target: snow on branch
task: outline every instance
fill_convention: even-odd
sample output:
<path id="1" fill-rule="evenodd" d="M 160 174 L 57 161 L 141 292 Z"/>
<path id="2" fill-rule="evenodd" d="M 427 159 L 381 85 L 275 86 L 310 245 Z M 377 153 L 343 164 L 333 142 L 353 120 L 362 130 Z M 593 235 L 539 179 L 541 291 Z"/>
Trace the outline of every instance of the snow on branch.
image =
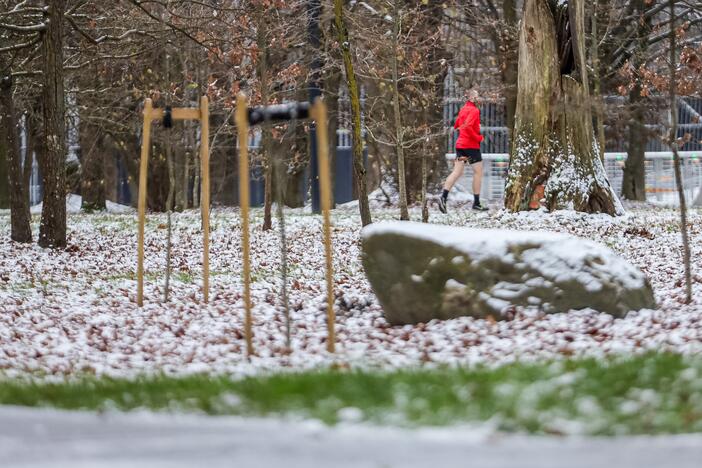
<path id="1" fill-rule="evenodd" d="M 46 30 L 46 24 L 44 23 L 37 24 L 31 25 L 17 25 L 4 23 L 0 23 L 0 29 L 3 29 L 15 32 L 40 32 Z"/>

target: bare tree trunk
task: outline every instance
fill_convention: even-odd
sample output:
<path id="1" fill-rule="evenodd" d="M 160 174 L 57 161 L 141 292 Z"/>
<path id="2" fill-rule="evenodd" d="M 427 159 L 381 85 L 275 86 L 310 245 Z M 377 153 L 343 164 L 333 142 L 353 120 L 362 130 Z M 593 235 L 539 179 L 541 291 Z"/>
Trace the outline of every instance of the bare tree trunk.
<path id="1" fill-rule="evenodd" d="M 422 193 L 421 197 L 422 213 L 422 223 L 428 223 L 429 219 L 429 215 L 427 195 L 428 176 L 427 159 L 427 153 L 429 149 L 429 130 L 427 130 L 427 134 L 423 145 L 422 158 L 421 164 L 422 176 Z"/>
<path id="2" fill-rule="evenodd" d="M 5 180 L 9 189 L 9 201 L 11 212 L 11 237 L 14 241 L 28 243 L 32 242 L 32 236 L 30 222 L 31 217 L 29 207 L 29 202 L 23 183 L 20 148 L 18 138 L 17 125 L 12 92 L 12 78 L 9 76 L 0 78 L 0 152 L 6 155 L 7 167 L 7 177 L 0 180 L 0 184 L 5 185 Z"/>
<path id="3" fill-rule="evenodd" d="M 676 183 L 679 196 L 682 240 L 683 242 L 683 254 L 686 291 L 686 303 L 689 304 L 692 300 L 691 268 L 690 261 L 691 252 L 690 251 L 687 221 L 687 209 L 682 178 L 680 158 L 678 151 L 677 133 L 678 127 L 676 86 L 677 88 L 677 79 L 676 74 L 677 62 L 675 18 L 675 0 L 669 0 L 670 16 L 671 20 L 669 37 L 670 39 L 670 54 L 669 61 L 670 83 L 670 105 L 671 119 L 670 144 L 674 158 L 674 167 Z"/>
<path id="4" fill-rule="evenodd" d="M 194 172 L 193 195 L 193 208 L 197 208 L 200 207 L 201 183 L 201 162 L 199 156 L 199 149 L 192 152 L 193 168 Z"/>
<path id="5" fill-rule="evenodd" d="M 630 200 L 646 201 L 645 180 L 645 155 L 646 143 L 648 139 L 648 133 L 644 123 L 645 114 L 648 100 L 641 95 L 641 86 L 637 81 L 629 94 L 629 120 L 627 158 L 623 170 L 622 193 L 623 198 Z"/>
<path id="6" fill-rule="evenodd" d="M 264 167 L 264 218 L 262 230 L 266 231 L 272 229 L 272 213 L 273 191 L 273 166 L 271 144 L 272 137 L 268 124 L 265 123 L 261 125 L 262 133 L 261 147 Z"/>
<path id="7" fill-rule="evenodd" d="M 183 159 L 183 171 L 182 178 L 183 189 L 182 210 L 187 210 L 190 206 L 190 186 L 191 164 L 191 159 L 194 152 L 194 144 L 190 133 L 187 133 L 188 136 L 186 137 L 189 141 L 188 149 L 184 152 Z M 187 132 L 189 130 L 185 127 Z"/>
<path id="8" fill-rule="evenodd" d="M 66 199 L 65 172 L 66 150 L 65 102 L 63 60 L 64 17 L 66 0 L 48 0 L 48 27 L 42 34 L 43 85 L 42 89 L 43 119 L 43 154 L 40 160 L 44 188 L 42 213 L 38 242 L 41 247 L 61 248 L 66 246 Z"/>
<path id="9" fill-rule="evenodd" d="M 167 228 L 166 265 L 164 295 L 163 302 L 168 302 L 170 289 L 170 280 L 172 268 L 172 213 L 174 205 L 176 183 L 174 153 L 172 146 L 168 141 L 166 144 L 166 153 L 169 181 L 169 186 L 168 195 L 166 203 L 167 217 Z"/>
<path id="10" fill-rule="evenodd" d="M 352 144 L 354 174 L 356 179 L 360 213 L 362 224 L 364 226 L 372 223 L 371 214 L 368 199 L 366 175 L 366 171 L 364 163 L 363 150 L 364 143 L 362 139 L 360 94 L 352 59 L 348 34 L 343 14 L 343 0 L 334 0 L 334 19 L 338 42 L 341 48 L 346 75 L 346 81 L 349 92 L 351 106 L 353 139 Z"/>
<path id="11" fill-rule="evenodd" d="M 589 86 L 585 61 L 584 22 L 584 0 L 571 0 L 566 4 L 558 4 L 543 0 L 525 0 L 520 32 L 519 65 L 519 82 L 514 141 L 505 195 L 505 207 L 512 211 L 527 210 L 535 191 L 543 186 L 547 209 L 573 209 L 577 211 L 621 214 L 623 210 L 607 179 L 603 164 L 597 155 L 590 108 Z"/>
<path id="12" fill-rule="evenodd" d="M 273 172 L 273 167 L 271 141 L 272 135 L 268 124 L 264 123 L 261 127 L 261 155 L 264 167 L 264 212 L 263 231 L 272 230 Z M 258 68 L 262 105 L 267 106 L 269 102 L 268 59 L 269 52 L 266 34 L 267 30 L 264 15 L 260 14 L 258 23 L 257 42 L 259 53 L 259 59 Z"/>
<path id="13" fill-rule="evenodd" d="M 182 211 L 188 209 L 189 187 L 189 179 L 188 162 L 189 152 L 193 149 L 191 134 L 192 121 L 184 121 L 183 126 L 182 141 L 184 145 L 174 148 L 175 181 L 175 190 L 174 211 Z M 183 89 L 188 90 L 184 93 L 187 102 L 194 102 L 197 100 L 195 91 L 187 85 L 191 82 L 189 78 L 190 71 L 188 67 L 188 55 L 191 49 L 189 48 L 181 55 L 182 71 L 184 77 L 189 77 L 184 79 L 183 84 Z"/>
<path id="14" fill-rule="evenodd" d="M 645 125 L 645 115 L 646 109 L 650 104 L 650 100 L 642 95 L 642 77 L 639 72 L 639 68 L 646 60 L 649 36 L 651 32 L 651 19 L 645 15 L 647 8 L 648 0 L 634 0 L 636 7 L 637 17 L 636 40 L 635 50 L 632 59 L 632 67 L 634 74 L 634 85 L 629 94 L 629 118 L 628 155 L 623 171 L 622 194 L 624 199 L 646 201 L 645 182 L 645 152 L 648 135 Z"/>
<path id="15" fill-rule="evenodd" d="M 280 289 L 280 297 L 282 301 L 285 320 L 286 349 L 289 353 L 291 349 L 291 323 L 290 312 L 287 288 L 288 278 L 288 271 L 287 254 L 288 252 L 284 210 L 285 200 L 284 202 L 285 186 L 287 186 L 285 164 L 281 154 L 273 162 L 274 166 L 276 191 L 276 208 L 279 227 L 279 235 L 281 262 L 280 277 L 281 282 Z"/>
<path id="16" fill-rule="evenodd" d="M 81 161 L 82 170 L 81 175 L 82 210 L 88 212 L 106 210 L 104 171 L 103 159 L 105 152 L 102 143 L 102 138 L 95 127 L 82 120 L 80 132 L 82 156 Z"/>
<path id="17" fill-rule="evenodd" d="M 398 75 L 398 37 L 400 33 L 401 21 L 399 0 L 394 0 L 393 5 L 393 24 L 392 47 L 392 68 L 393 90 L 393 106 L 395 126 L 396 146 L 396 150 L 398 169 L 398 182 L 399 194 L 400 216 L 400 220 L 410 220 L 409 216 L 407 202 L 407 194 L 403 134 L 402 121 L 400 111 L 400 103 Z"/>

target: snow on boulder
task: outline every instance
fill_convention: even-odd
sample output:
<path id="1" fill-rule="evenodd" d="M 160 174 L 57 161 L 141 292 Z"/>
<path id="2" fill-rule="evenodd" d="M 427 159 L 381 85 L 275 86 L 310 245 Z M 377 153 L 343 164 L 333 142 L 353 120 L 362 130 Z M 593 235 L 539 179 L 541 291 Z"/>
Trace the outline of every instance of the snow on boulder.
<path id="1" fill-rule="evenodd" d="M 363 267 L 390 324 L 409 324 L 465 316 L 500 318 L 511 306 L 532 307 L 551 313 L 590 308 L 620 317 L 629 311 L 656 307 L 652 289 L 643 273 L 606 247 L 588 240 L 559 233 L 460 228 L 438 225 L 403 222 L 391 222 L 370 225 L 362 231 Z"/>
<path id="2" fill-rule="evenodd" d="M 72 194 L 68 194 L 66 197 L 66 212 L 70 214 L 75 214 L 80 212 L 82 202 L 82 198 L 80 195 Z M 43 203 L 40 203 L 30 207 L 30 214 L 41 214 L 43 207 Z"/>

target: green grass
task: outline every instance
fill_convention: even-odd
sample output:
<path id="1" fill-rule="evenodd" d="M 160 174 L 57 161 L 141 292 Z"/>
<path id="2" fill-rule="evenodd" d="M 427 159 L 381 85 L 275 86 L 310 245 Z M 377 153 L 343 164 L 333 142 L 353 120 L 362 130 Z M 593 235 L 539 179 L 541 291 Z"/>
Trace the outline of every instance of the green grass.
<path id="1" fill-rule="evenodd" d="M 534 364 L 512 364 L 493 369 L 483 368 L 468 369 L 452 368 L 402 370 L 392 372 L 323 370 L 235 379 L 200 375 L 181 377 L 154 376 L 125 379 L 86 377 L 60 382 L 0 379 L 0 404 L 96 410 L 148 408 L 154 410 L 193 411 L 214 414 L 256 415 L 290 415 L 315 418 L 330 424 L 336 424 L 347 408 L 353 408 L 359 420 L 375 423 L 409 426 L 454 424 L 489 421 L 501 430 L 537 433 L 559 433 L 574 432 L 603 435 L 696 432 L 702 431 L 702 359 L 666 354 L 657 354 L 640 357 L 599 361 L 593 359 Z"/>

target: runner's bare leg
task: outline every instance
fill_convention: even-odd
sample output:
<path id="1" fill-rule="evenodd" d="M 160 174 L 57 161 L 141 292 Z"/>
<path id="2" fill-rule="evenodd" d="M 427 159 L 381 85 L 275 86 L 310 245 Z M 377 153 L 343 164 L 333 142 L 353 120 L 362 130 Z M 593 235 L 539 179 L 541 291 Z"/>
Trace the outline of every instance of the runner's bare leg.
<path id="1" fill-rule="evenodd" d="M 452 172 L 448 177 L 444 185 L 444 190 L 450 191 L 453 186 L 459 178 L 463 175 L 465 167 L 465 162 L 461 160 L 454 160 L 454 168 Z"/>
<path id="2" fill-rule="evenodd" d="M 473 180 L 472 184 L 473 194 L 477 194 L 480 195 L 481 191 L 483 172 L 483 162 L 481 161 L 471 165 L 473 172 Z"/>

